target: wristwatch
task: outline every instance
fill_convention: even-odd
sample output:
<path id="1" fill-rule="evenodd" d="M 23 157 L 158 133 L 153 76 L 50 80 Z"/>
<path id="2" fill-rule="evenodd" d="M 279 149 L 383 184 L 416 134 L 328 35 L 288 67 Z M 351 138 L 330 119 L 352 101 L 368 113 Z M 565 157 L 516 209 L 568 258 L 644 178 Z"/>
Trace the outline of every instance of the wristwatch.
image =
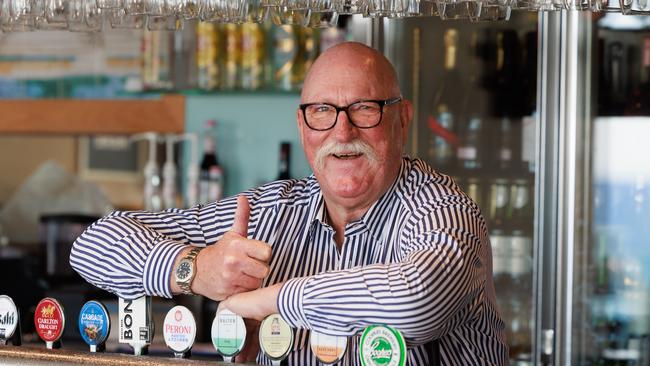
<path id="1" fill-rule="evenodd" d="M 196 274 L 196 259 L 198 255 L 202 248 L 195 247 L 188 252 L 180 261 L 178 265 L 175 270 L 175 279 L 176 283 L 180 288 L 183 294 L 190 295 L 194 295 L 191 289 L 192 282 Z"/>

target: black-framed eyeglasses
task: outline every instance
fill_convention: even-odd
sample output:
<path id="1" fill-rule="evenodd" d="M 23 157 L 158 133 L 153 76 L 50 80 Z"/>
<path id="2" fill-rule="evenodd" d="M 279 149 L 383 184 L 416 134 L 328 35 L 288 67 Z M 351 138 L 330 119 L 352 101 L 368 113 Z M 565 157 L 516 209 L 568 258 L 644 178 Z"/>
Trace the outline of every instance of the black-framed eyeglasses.
<path id="1" fill-rule="evenodd" d="M 384 106 L 395 104 L 401 101 L 403 97 L 400 96 L 384 100 L 361 100 L 344 107 L 340 107 L 326 103 L 313 103 L 299 104 L 303 114 L 305 122 L 310 129 L 319 131 L 323 131 L 331 129 L 335 126 L 338 120 L 338 115 L 342 110 L 346 113 L 351 124 L 358 128 L 365 129 L 376 127 L 382 120 Z"/>

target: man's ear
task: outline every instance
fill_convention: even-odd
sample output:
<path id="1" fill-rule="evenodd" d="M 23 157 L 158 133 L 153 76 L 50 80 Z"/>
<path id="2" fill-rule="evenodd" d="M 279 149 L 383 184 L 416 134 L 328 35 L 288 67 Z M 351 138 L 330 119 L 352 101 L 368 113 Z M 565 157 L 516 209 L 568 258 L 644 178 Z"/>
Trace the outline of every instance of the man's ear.
<path id="1" fill-rule="evenodd" d="M 409 132 L 409 127 L 413 117 L 413 106 L 410 100 L 404 99 L 400 105 L 400 121 L 402 129 L 403 135 L 402 134 L 403 140 L 403 144 L 406 144 L 408 138 Z"/>
<path id="2" fill-rule="evenodd" d="M 303 120 L 303 116 L 302 112 L 300 108 L 299 107 L 296 111 L 296 118 L 298 130 L 301 142 L 304 147 L 304 138 L 303 140 L 304 130 L 305 124 Z"/>

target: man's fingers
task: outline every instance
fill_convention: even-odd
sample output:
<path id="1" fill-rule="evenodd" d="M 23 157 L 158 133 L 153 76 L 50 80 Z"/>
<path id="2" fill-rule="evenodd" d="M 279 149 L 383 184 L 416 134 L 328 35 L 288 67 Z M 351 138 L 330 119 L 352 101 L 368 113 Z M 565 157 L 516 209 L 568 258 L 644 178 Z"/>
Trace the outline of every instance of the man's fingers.
<path id="1" fill-rule="evenodd" d="M 247 198 L 243 195 L 239 195 L 237 198 L 237 207 L 235 213 L 233 224 L 231 230 L 241 236 L 247 237 L 249 219 L 250 215 L 250 207 Z"/>
<path id="2" fill-rule="evenodd" d="M 249 290 L 253 290 L 258 288 L 261 286 L 262 280 L 263 279 L 253 277 L 249 275 L 245 274 L 241 274 L 237 279 L 235 282 L 235 286 L 245 288 Z"/>
<path id="3" fill-rule="evenodd" d="M 246 259 L 248 260 L 243 261 L 240 268 L 241 272 L 254 278 L 261 279 L 265 278 L 268 274 L 269 270 L 269 266 L 264 262 L 260 261 L 250 258 Z"/>
<path id="4" fill-rule="evenodd" d="M 257 259 L 261 261 L 268 262 L 271 257 L 271 247 L 267 244 L 261 241 L 253 240 L 246 240 L 241 242 L 241 248 L 245 254 L 252 258 Z"/>

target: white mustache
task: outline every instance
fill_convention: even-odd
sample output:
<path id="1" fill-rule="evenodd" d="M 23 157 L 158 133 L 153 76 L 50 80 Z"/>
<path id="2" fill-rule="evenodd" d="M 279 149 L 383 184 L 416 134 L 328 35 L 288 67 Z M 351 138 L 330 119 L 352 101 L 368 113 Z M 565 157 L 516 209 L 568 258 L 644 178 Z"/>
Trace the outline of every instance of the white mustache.
<path id="1" fill-rule="evenodd" d="M 330 155 L 356 155 L 360 154 L 365 156 L 372 163 L 377 163 L 377 157 L 373 148 L 365 142 L 357 139 L 347 143 L 343 143 L 331 142 L 321 147 L 315 154 L 315 165 L 319 168 L 323 168 L 325 158 Z"/>

